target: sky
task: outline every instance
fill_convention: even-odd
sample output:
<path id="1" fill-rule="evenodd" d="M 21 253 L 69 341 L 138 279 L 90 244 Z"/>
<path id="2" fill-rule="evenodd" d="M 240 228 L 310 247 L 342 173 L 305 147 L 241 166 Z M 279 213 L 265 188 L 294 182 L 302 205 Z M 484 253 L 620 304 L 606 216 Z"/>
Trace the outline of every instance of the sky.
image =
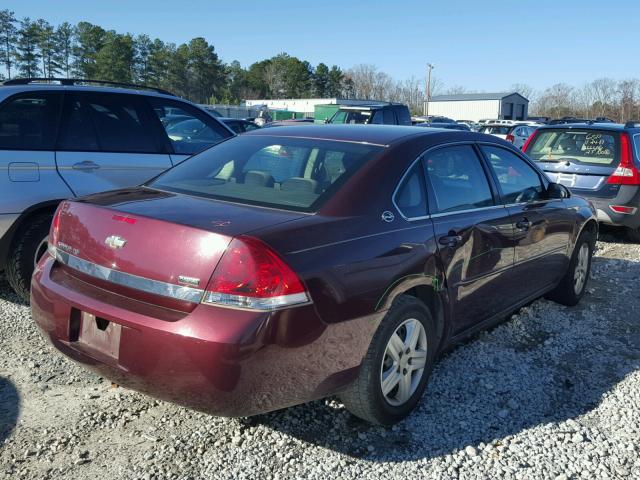
<path id="1" fill-rule="evenodd" d="M 605 76 L 617 79 L 640 77 L 640 63 L 634 50 L 640 42 L 640 1 L 550 0 L 491 1 L 465 0 L 442 1 L 322 0 L 316 2 L 284 0 L 271 1 L 157 0 L 2 0 L 0 7 L 13 10 L 17 17 L 43 18 L 52 23 L 87 21 L 121 33 L 143 34 L 180 44 L 198 36 L 206 38 L 224 62 L 238 60 L 244 67 L 284 51 L 316 65 L 320 62 L 347 68 L 360 63 L 373 64 L 396 79 L 424 78 L 427 62 L 435 65 L 433 73 L 446 87 L 461 86 L 473 91 L 502 91 L 517 83 L 526 83 L 539 90 L 561 81 L 576 86 Z"/>

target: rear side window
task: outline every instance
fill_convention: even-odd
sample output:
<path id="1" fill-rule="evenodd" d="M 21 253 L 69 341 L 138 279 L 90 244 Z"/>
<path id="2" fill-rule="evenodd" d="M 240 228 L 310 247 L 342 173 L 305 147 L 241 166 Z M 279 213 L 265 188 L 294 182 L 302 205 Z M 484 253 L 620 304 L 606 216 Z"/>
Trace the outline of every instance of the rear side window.
<path id="1" fill-rule="evenodd" d="M 396 124 L 396 120 L 392 109 L 390 108 L 385 108 L 384 110 L 383 108 L 383 113 L 384 123 L 387 124 Z"/>
<path id="2" fill-rule="evenodd" d="M 556 162 L 569 161 L 573 163 L 589 165 L 614 166 L 619 158 L 618 154 L 619 144 L 617 134 L 613 132 L 590 130 L 582 131 L 575 129 L 543 129 L 538 132 L 527 149 L 527 154 L 534 160 L 540 162 Z"/>
<path id="3" fill-rule="evenodd" d="M 394 199 L 397 209 L 408 219 L 422 217 L 427 215 L 427 208 L 426 193 L 424 187 L 424 182 L 419 163 L 416 163 L 407 173 L 404 177 L 395 194 Z"/>
<path id="4" fill-rule="evenodd" d="M 0 106 L 0 149 L 43 150 L 53 150 L 61 100 L 60 93 L 35 92 L 12 97 Z"/>
<path id="5" fill-rule="evenodd" d="M 159 153 L 161 149 L 154 131 L 149 110 L 140 97 L 134 95 L 116 94 L 82 94 L 69 95 L 67 102 L 64 119 L 57 148 L 61 150 L 82 151 L 94 151 L 132 153 Z"/>
<path id="6" fill-rule="evenodd" d="M 427 175 L 427 180 L 434 194 L 435 204 L 431 209 L 432 213 L 441 213 L 480 208 L 494 205 L 490 187 L 486 175 L 478 157 L 472 147 L 468 145 L 448 147 L 427 153 L 424 158 L 424 164 Z"/>
<path id="7" fill-rule="evenodd" d="M 489 160 L 498 180 L 503 196 L 504 203 L 520 203 L 534 201 L 538 200 L 542 198 L 544 189 L 539 175 L 529 164 L 513 153 L 507 150 L 502 148 L 483 145 L 481 148 Z"/>
<path id="8" fill-rule="evenodd" d="M 408 109 L 401 106 L 397 107 L 396 106 L 395 112 L 398 119 L 398 124 L 403 125 L 411 125 L 411 118 Z"/>
<path id="9" fill-rule="evenodd" d="M 382 147 L 345 142 L 339 142 L 317 139 L 307 139 L 265 136 L 239 135 L 194 156 L 165 173 L 148 185 L 159 189 L 242 203 L 281 208 L 299 211 L 314 211 L 342 185 L 347 178 L 367 161 L 382 151 Z"/>
<path id="10" fill-rule="evenodd" d="M 159 98 L 150 98 L 150 102 L 154 112 L 164 128 L 167 139 L 171 145 L 173 153 L 191 155 L 197 153 L 232 135 L 212 118 L 207 118 L 206 114 L 196 111 L 183 104 Z M 242 133 L 242 126 L 233 121 L 232 129 L 238 133 Z"/>

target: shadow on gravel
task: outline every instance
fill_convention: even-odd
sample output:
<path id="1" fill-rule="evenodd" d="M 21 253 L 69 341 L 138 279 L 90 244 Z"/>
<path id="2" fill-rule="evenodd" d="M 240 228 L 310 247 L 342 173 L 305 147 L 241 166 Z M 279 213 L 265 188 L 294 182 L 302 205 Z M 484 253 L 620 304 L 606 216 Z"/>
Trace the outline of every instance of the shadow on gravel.
<path id="1" fill-rule="evenodd" d="M 640 369 L 640 326 L 633 307 L 620 301 L 627 296 L 624 292 L 611 293 L 612 285 L 635 285 L 640 273 L 640 263 L 623 260 L 594 258 L 595 279 L 590 284 L 591 293 L 577 307 L 567 308 L 542 300 L 529 307 L 538 312 L 535 318 L 511 318 L 512 324 L 497 327 L 500 331 L 478 336 L 467 344 L 454 350 L 440 360 L 422 402 L 410 417 L 393 428 L 373 427 L 351 416 L 335 402 L 320 401 L 257 417 L 257 422 L 303 441 L 353 457 L 373 461 L 396 462 L 432 458 L 453 453 L 466 447 L 487 444 L 538 426 L 575 419 L 597 407 L 608 392 L 629 374 Z M 609 268 L 616 268 L 615 273 L 603 274 Z"/>
<path id="2" fill-rule="evenodd" d="M 0 445 L 12 432 L 16 425 L 20 408 L 20 397 L 13 383 L 9 380 L 3 377 L 0 377 Z"/>

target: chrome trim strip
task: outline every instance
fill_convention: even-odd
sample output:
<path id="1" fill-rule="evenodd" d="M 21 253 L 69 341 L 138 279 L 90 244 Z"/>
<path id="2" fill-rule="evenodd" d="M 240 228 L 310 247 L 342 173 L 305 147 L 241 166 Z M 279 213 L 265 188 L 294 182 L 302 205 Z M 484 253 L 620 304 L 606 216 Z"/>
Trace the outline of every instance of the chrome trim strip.
<path id="1" fill-rule="evenodd" d="M 449 216 L 459 214 L 469 213 L 505 208 L 505 205 L 491 205 L 493 206 L 482 207 L 455 211 L 436 213 L 431 215 L 431 218 L 435 218 Z"/>
<path id="2" fill-rule="evenodd" d="M 49 246 L 49 252 L 56 260 L 70 268 L 78 271 L 98 279 L 137 290 L 183 301 L 196 303 L 200 303 L 204 295 L 204 290 L 190 287 L 177 285 L 138 276 L 127 273 L 93 263 L 63 251 L 53 246 Z"/>

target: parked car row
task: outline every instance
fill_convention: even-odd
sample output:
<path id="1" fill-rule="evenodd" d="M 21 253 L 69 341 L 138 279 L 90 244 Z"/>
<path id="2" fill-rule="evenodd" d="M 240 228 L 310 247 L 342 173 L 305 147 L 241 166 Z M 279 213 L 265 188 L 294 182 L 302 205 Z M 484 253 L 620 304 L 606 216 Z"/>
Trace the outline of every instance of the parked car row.
<path id="1" fill-rule="evenodd" d="M 431 117 L 413 127 L 407 106 L 388 102 L 340 108 L 328 124 L 261 128 L 213 115 L 162 90 L 97 86 L 69 79 L 54 85 L 21 80 L 0 86 L 0 161 L 7 172 L 0 195 L 1 259 L 13 288 L 31 301 L 33 318 L 44 336 L 62 353 L 116 383 L 199 410 L 226 416 L 253 415 L 337 394 L 353 414 L 373 423 L 390 425 L 407 416 L 419 402 L 439 352 L 542 295 L 566 305 L 577 305 L 586 290 L 599 221 L 625 225 L 637 234 L 640 181 L 636 143 L 640 125 L 592 124 L 534 125 L 496 122 L 482 128 L 506 128 L 511 144 L 499 132 L 473 133 L 460 123 Z M 517 144 L 529 128 L 536 128 L 520 150 Z"/>

